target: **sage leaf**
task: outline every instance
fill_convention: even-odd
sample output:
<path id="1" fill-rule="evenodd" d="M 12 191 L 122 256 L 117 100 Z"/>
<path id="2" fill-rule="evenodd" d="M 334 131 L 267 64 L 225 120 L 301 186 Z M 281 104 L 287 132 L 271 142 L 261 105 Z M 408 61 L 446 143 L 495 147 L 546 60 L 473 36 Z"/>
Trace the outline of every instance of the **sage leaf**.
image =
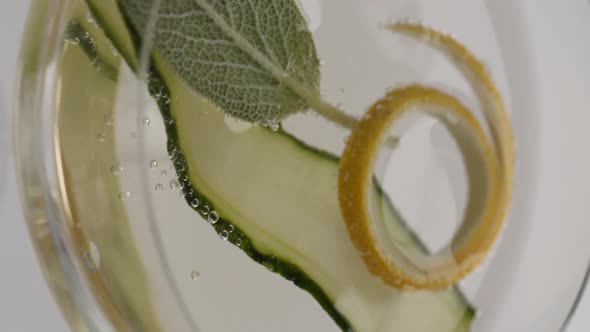
<path id="1" fill-rule="evenodd" d="M 153 49 L 166 61 L 185 83 L 195 91 L 209 99 L 229 115 L 253 123 L 266 123 L 279 121 L 288 115 L 306 109 L 311 99 L 317 98 L 320 78 L 319 61 L 311 34 L 307 28 L 306 22 L 294 0 L 120 0 L 119 4 L 135 32 L 144 38 L 149 32 Z"/>

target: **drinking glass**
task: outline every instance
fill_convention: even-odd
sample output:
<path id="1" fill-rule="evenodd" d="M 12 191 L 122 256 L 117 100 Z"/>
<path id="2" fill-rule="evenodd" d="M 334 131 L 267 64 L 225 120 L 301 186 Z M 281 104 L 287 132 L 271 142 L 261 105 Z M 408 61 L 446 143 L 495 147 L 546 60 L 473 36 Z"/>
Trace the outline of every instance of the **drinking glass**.
<path id="1" fill-rule="evenodd" d="M 105 1 L 124 11 L 122 3 L 192 6 L 196 3 L 240 9 L 245 26 L 277 33 L 296 8 L 317 52 L 319 83 L 317 94 L 307 98 L 332 105 L 359 120 L 372 104 L 397 87 L 414 84 L 435 88 L 459 99 L 485 126 L 485 114 L 468 79 L 459 72 L 465 57 L 451 61 L 422 38 L 408 38 L 387 29 L 389 23 L 425 25 L 454 38 L 480 61 L 506 107 L 514 144 L 514 166 L 508 212 L 499 235 L 485 259 L 474 271 L 439 290 L 391 287 L 370 273 L 352 244 L 338 210 L 337 195 L 323 197 L 324 192 L 336 193 L 338 162 L 354 127 L 337 124 L 310 108 L 273 122 L 250 123 L 228 116 L 215 98 L 168 73 L 159 78 L 154 53 L 165 54 L 164 40 L 154 35 L 168 29 L 171 41 L 191 11 L 176 13 L 177 21 L 154 7 L 144 15 L 145 33 L 132 34 L 133 14 L 123 19 L 115 13 L 87 7 L 95 1 L 69 0 L 33 0 L 21 46 L 13 129 L 17 177 L 25 217 L 47 283 L 73 331 L 222 331 L 347 331 L 370 332 L 407 331 L 560 331 L 564 329 L 584 288 L 590 256 L 590 155 L 588 151 L 590 114 L 590 46 L 584 33 L 590 30 L 590 6 L 587 1 L 565 0 L 555 4 L 508 0 L 340 0 L 224 1 L 218 0 Z M 381 147 L 374 177 L 388 199 L 406 219 L 404 234 L 415 234 L 412 244 L 434 252 L 454 237 L 469 197 L 464 165 L 455 143 L 441 121 L 421 115 L 404 120 L 389 133 L 402 137 L 394 148 Z M 176 74 L 191 77 L 191 54 L 206 53 L 210 62 L 222 62 L 227 54 L 207 52 L 215 43 L 203 28 L 203 45 L 193 49 L 191 39 L 162 62 L 181 59 Z M 258 14 L 273 6 L 279 27 L 258 19 Z M 0 120 L 0 145 L 5 152 L 7 123 Z M 218 73 L 209 68 L 197 74 L 213 81 Z M 6 162 L 4 154 L 0 154 L 0 188 Z M 256 134 L 266 137 L 259 145 L 247 145 Z M 182 116 L 169 110 L 178 108 L 192 111 Z M 334 214 L 338 222 L 323 226 Z"/>

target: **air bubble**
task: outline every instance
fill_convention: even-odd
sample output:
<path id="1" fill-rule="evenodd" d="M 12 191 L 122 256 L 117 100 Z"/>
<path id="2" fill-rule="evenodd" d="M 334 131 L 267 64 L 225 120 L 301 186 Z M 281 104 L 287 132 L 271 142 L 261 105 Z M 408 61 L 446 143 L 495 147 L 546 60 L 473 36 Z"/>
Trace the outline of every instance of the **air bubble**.
<path id="1" fill-rule="evenodd" d="M 167 170 L 162 170 L 161 173 L 162 176 L 167 176 L 168 174 Z"/>
<path id="2" fill-rule="evenodd" d="M 278 132 L 280 128 L 280 123 L 278 122 L 271 122 L 269 125 L 270 130 L 274 132 Z"/>
<path id="3" fill-rule="evenodd" d="M 274 267 L 272 263 L 273 262 L 267 261 L 262 264 L 271 272 L 274 272 Z"/>
<path id="4" fill-rule="evenodd" d="M 123 201 L 128 199 L 129 197 L 130 199 L 131 193 L 129 192 L 122 192 L 120 193 L 119 194 L 119 199 Z"/>
<path id="5" fill-rule="evenodd" d="M 108 137 L 107 136 L 105 133 L 101 133 L 97 134 L 97 140 L 102 143 L 106 141 Z"/>
<path id="6" fill-rule="evenodd" d="M 66 36 L 65 39 L 65 41 L 73 45 L 79 45 L 80 41 L 78 37 Z"/>
<path id="7" fill-rule="evenodd" d="M 177 191 L 175 190 L 179 189 L 180 185 L 178 181 L 176 180 L 172 180 L 169 185 L 171 190 L 173 191 Z"/>
<path id="8" fill-rule="evenodd" d="M 143 124 L 147 126 L 149 126 L 151 123 L 151 119 L 150 121 L 149 117 L 144 117 L 143 120 Z"/>
<path id="9" fill-rule="evenodd" d="M 229 238 L 229 234 L 227 230 L 222 230 L 219 234 L 220 238 L 225 241 Z"/>
<path id="10" fill-rule="evenodd" d="M 164 186 L 162 184 L 158 183 L 157 185 L 156 183 L 155 190 L 157 192 L 162 192 L 164 190 Z"/>
<path id="11" fill-rule="evenodd" d="M 155 160 L 151 160 L 149 164 L 150 168 L 157 168 L 158 166 L 158 162 Z"/>
<path id="12" fill-rule="evenodd" d="M 200 201 L 196 198 L 192 200 L 190 204 L 192 206 L 190 207 L 196 208 L 200 205 Z"/>
<path id="13" fill-rule="evenodd" d="M 194 270 L 193 270 L 190 275 L 192 280 L 198 280 L 199 276 L 200 278 L 200 273 L 198 271 Z"/>
<path id="14" fill-rule="evenodd" d="M 178 149 L 174 147 L 170 149 L 169 153 L 169 157 L 171 160 L 175 160 L 177 156 L 178 152 Z"/>
<path id="15" fill-rule="evenodd" d="M 111 173 L 116 176 L 118 176 L 124 169 L 124 167 L 122 165 L 118 164 L 113 164 L 110 169 Z"/>
<path id="16" fill-rule="evenodd" d="M 207 216 L 210 212 L 210 207 L 208 205 L 204 205 L 200 211 L 201 214 L 205 216 Z"/>
<path id="17" fill-rule="evenodd" d="M 235 242 L 235 245 L 239 247 L 241 247 L 242 243 L 242 240 L 241 239 L 237 239 Z"/>
<path id="18" fill-rule="evenodd" d="M 94 23 L 95 21 L 93 16 L 91 12 L 90 11 L 86 13 L 86 18 L 89 23 Z"/>
<path id="19" fill-rule="evenodd" d="M 235 231 L 235 226 L 233 225 L 229 225 L 228 228 L 229 233 L 233 233 L 234 229 Z"/>
<path id="20" fill-rule="evenodd" d="M 208 216 L 208 221 L 209 223 L 214 225 L 215 224 L 219 221 L 219 216 L 218 212 L 214 211 L 211 211 Z"/>
<path id="21" fill-rule="evenodd" d="M 158 92 L 159 93 L 156 93 L 154 97 L 159 101 L 164 103 L 165 104 L 169 104 L 169 98 L 166 94 Z M 166 119 L 166 123 L 167 121 L 169 119 Z"/>

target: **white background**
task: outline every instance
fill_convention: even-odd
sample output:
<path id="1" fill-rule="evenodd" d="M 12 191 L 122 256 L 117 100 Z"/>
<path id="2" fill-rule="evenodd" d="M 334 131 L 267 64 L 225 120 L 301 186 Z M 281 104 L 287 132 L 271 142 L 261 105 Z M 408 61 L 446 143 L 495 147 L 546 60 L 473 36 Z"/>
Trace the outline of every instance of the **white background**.
<path id="1" fill-rule="evenodd" d="M 42 278 L 22 218 L 19 213 L 12 169 L 7 174 L 0 174 L 0 331 L 16 332 L 45 331 L 52 332 L 67 331 L 65 324 L 53 302 Z M 522 0 L 528 3 L 537 24 L 550 28 L 553 33 L 542 41 L 548 47 L 557 47 L 558 44 L 572 46 L 572 52 L 583 46 L 586 50 L 590 47 L 590 4 L 585 0 Z M 9 126 L 6 114 L 11 108 L 12 87 L 19 42 L 29 0 L 0 1 L 0 78 L 0 115 L 0 138 L 4 139 L 9 136 L 6 130 Z M 581 332 L 590 331 L 590 292 L 587 292 L 568 332 Z M 0 172 L 7 173 L 3 162 L 7 160 L 6 150 L 1 145 L 0 162 Z M 559 37 L 560 41 L 552 40 Z"/>

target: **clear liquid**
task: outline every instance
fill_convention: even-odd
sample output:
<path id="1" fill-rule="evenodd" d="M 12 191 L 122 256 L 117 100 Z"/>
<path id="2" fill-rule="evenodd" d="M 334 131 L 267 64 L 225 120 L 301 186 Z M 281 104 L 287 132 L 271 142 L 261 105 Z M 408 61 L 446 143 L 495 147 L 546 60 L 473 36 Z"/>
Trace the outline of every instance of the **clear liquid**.
<path id="1" fill-rule="evenodd" d="M 217 213 L 201 202 L 187 203 L 167 150 L 164 120 L 145 87 L 123 63 L 117 80 L 108 79 L 97 70 L 96 61 L 81 51 L 79 38 L 65 41 L 58 60 L 57 95 L 59 147 L 62 161 L 63 182 L 74 234 L 96 291 L 104 296 L 108 313 L 117 319 L 135 316 L 135 327 L 143 331 L 177 330 L 182 316 L 188 315 L 202 331 L 339 331 L 333 321 L 309 295 L 261 265 L 254 263 L 237 248 L 225 241 L 232 230 L 212 231 L 210 224 L 216 223 Z M 315 22 L 314 36 L 322 62 L 322 89 L 325 99 L 358 116 L 389 87 L 412 82 L 434 81 L 433 85 L 456 91 L 468 91 L 465 83 L 444 60 L 428 49 L 379 30 L 378 24 L 407 16 L 452 29 L 456 22 L 440 13 L 452 10 L 435 1 L 347 2 L 325 2 L 321 3 L 321 23 Z M 450 237 L 465 198 L 461 174 L 449 174 L 447 165 L 456 162 L 456 157 L 435 156 L 436 145 L 446 143 L 436 126 L 420 118 L 404 130 L 407 136 L 398 152 L 384 154 L 383 166 L 377 175 L 414 230 L 435 250 Z M 296 115 L 282 124 L 283 128 L 305 141 L 337 154 L 341 151 L 347 132 L 311 114 Z M 490 27 L 478 31 L 477 36 L 462 36 L 473 51 L 484 53 L 500 88 L 504 87 L 502 63 Z M 482 270 L 464 281 L 463 289 L 470 300 L 474 301 L 482 279 Z M 97 29 L 91 38 L 98 48 L 121 60 Z M 489 20 L 483 6 L 474 2 L 464 2 L 480 20 Z M 459 94 L 468 105 L 474 100 L 467 92 Z M 197 215 L 190 205 L 200 208 L 202 216 Z M 430 165 L 418 171 L 415 165 Z"/>

